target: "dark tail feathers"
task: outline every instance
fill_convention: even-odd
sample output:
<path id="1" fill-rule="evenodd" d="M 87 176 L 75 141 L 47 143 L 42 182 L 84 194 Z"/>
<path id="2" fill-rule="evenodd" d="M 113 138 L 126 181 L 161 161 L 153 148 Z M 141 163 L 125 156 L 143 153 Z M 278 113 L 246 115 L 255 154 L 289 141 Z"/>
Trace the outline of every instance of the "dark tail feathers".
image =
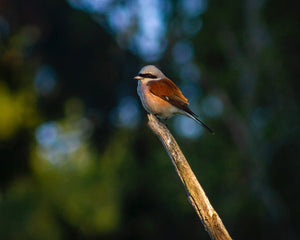
<path id="1" fill-rule="evenodd" d="M 186 112 L 187 116 L 191 118 L 201 125 L 209 131 L 210 133 L 214 135 L 216 133 L 211 129 L 206 125 L 206 124 L 202 122 L 196 114 L 192 113 L 190 113 Z"/>

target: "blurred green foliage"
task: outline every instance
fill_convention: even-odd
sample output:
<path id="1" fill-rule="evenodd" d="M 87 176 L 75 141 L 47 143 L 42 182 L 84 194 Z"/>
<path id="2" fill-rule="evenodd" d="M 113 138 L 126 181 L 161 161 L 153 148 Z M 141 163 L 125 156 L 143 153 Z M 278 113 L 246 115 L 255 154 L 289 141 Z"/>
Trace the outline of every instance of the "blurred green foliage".
<path id="1" fill-rule="evenodd" d="M 234 239 L 299 239 L 299 183 L 300 129 L 298 48 L 299 36 L 299 14 L 292 2 L 244 0 L 227 3 L 220 1 L 155 1 L 142 9 L 142 1 L 91 1 L 87 0 L 69 1 L 54 0 L 38 1 L 3 0 L 0 4 L 0 239 L 190 239 L 194 238 L 209 239 L 187 199 L 184 190 L 163 147 L 146 125 L 145 111 L 137 104 L 136 82 L 131 79 L 147 61 L 151 60 L 180 85 L 197 113 L 216 131 L 215 137 L 205 133 L 191 122 L 177 116 L 168 124 L 215 208 Z M 149 33 L 158 39 L 155 44 L 141 45 L 150 40 L 141 35 Z M 142 22 L 147 13 L 155 19 L 154 24 L 149 20 Z M 144 27 L 157 27 L 155 34 Z M 147 49 L 152 58 L 146 58 Z"/>

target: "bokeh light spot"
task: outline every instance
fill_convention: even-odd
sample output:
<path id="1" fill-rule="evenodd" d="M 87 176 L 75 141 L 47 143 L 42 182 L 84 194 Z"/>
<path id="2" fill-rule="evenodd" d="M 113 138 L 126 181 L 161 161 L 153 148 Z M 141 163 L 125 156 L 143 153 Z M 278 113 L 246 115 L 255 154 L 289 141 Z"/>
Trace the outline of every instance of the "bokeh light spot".
<path id="1" fill-rule="evenodd" d="M 72 6 L 76 8 L 80 8 L 87 11 L 94 12 L 103 13 L 107 11 L 112 1 L 113 0 L 69 0 L 69 2 Z"/>
<path id="2" fill-rule="evenodd" d="M 203 128 L 198 124 L 191 119 L 187 117 L 183 116 L 176 116 L 175 121 L 174 123 L 176 132 L 180 135 L 187 138 L 196 138 L 202 135 L 203 133 Z"/>
<path id="3" fill-rule="evenodd" d="M 181 0 L 179 5 L 177 6 L 181 9 L 182 9 L 185 14 L 190 17 L 196 17 L 203 13 L 207 8 L 207 1 L 205 0 L 191 0 L 185 1 L 187 0 Z"/>
<path id="4" fill-rule="evenodd" d="M 56 75 L 54 69 L 49 66 L 45 65 L 38 68 L 38 69 L 35 76 L 35 87 L 38 92 L 42 95 L 47 95 L 51 93 L 54 89 L 56 85 Z"/>
<path id="5" fill-rule="evenodd" d="M 64 124 L 62 124 L 55 122 L 46 122 L 42 124 L 36 129 L 35 133 L 36 139 L 38 144 L 37 151 L 41 158 L 46 160 L 52 164 L 57 165 L 65 162 L 73 158 L 77 151 L 81 147 L 82 147 L 85 141 L 90 135 L 92 127 L 91 123 L 88 119 L 82 117 L 77 119 L 78 120 L 72 119 L 71 121 L 67 120 Z"/>
<path id="6" fill-rule="evenodd" d="M 127 96 L 123 98 L 122 98 L 119 103 L 117 108 L 115 113 L 114 111 L 114 115 L 112 120 L 117 126 L 121 127 L 134 128 L 139 124 L 140 120 L 140 112 L 139 112 L 137 99 L 131 96 Z"/>
<path id="7" fill-rule="evenodd" d="M 148 61 L 152 61 L 156 60 L 161 57 L 161 55 L 165 49 L 164 44 L 166 43 L 165 38 L 165 24 L 163 20 L 163 14 L 161 5 L 160 1 L 156 0 L 139 0 L 137 4 L 138 4 L 138 8 L 137 15 L 139 26 L 139 30 L 134 39 L 135 39 L 134 46 L 136 47 L 137 51 L 144 59 Z"/>
<path id="8" fill-rule="evenodd" d="M 120 47 L 129 48 L 132 52 L 141 57 L 146 61 L 155 61 L 162 57 L 162 55 L 166 48 L 167 43 L 166 32 L 166 18 L 168 18 L 172 6 L 169 1 L 149 0 L 123 1 L 119 3 L 109 0 L 69 0 L 70 5 L 77 9 L 81 9 L 89 13 L 97 15 L 96 20 L 105 27 L 109 26 L 111 32 L 115 37 Z"/>
<path id="9" fill-rule="evenodd" d="M 212 95 L 210 95 L 206 97 L 203 102 L 203 111 L 207 116 L 212 117 L 216 117 L 222 114 L 223 110 L 223 103 L 219 97 Z"/>
<path id="10" fill-rule="evenodd" d="M 132 15 L 126 7 L 119 6 L 115 6 L 109 13 L 108 11 L 108 21 L 111 28 L 116 32 L 123 32 L 127 30 L 131 24 L 132 19 Z"/>
<path id="11" fill-rule="evenodd" d="M 45 146 L 49 146 L 55 142 L 57 138 L 58 132 L 58 125 L 52 122 L 47 122 L 43 124 L 36 129 L 35 134 L 37 140 L 40 145 Z"/>

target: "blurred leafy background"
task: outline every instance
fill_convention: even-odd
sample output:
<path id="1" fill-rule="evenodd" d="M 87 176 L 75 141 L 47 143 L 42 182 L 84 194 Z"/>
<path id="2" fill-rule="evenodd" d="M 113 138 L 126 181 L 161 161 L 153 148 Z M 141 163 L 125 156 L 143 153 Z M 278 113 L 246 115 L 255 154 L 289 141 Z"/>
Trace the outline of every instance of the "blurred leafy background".
<path id="1" fill-rule="evenodd" d="M 146 125 L 146 115 L 136 95 L 136 82 L 132 79 L 142 66 L 150 63 L 158 66 L 181 87 L 182 91 L 190 100 L 191 106 L 217 134 L 212 136 L 191 120 L 179 116 L 167 122 L 176 137 L 197 176 L 234 239 L 300 239 L 299 204 L 300 189 L 299 92 L 299 12 L 293 1 L 242 0 L 236 1 L 180 0 L 67 0 L 0 0 L 0 239 L 209 239 L 187 199 L 183 188 L 164 149 Z"/>

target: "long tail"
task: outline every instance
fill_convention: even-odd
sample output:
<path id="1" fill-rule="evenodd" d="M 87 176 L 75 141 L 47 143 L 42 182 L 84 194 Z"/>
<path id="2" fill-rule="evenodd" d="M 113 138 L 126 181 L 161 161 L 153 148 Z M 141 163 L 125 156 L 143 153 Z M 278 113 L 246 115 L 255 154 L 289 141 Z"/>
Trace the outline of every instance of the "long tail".
<path id="1" fill-rule="evenodd" d="M 216 133 L 211 129 L 206 125 L 206 124 L 202 122 L 196 114 L 192 113 L 185 112 L 186 115 L 191 118 L 198 123 L 208 130 L 210 133 L 214 135 Z"/>

